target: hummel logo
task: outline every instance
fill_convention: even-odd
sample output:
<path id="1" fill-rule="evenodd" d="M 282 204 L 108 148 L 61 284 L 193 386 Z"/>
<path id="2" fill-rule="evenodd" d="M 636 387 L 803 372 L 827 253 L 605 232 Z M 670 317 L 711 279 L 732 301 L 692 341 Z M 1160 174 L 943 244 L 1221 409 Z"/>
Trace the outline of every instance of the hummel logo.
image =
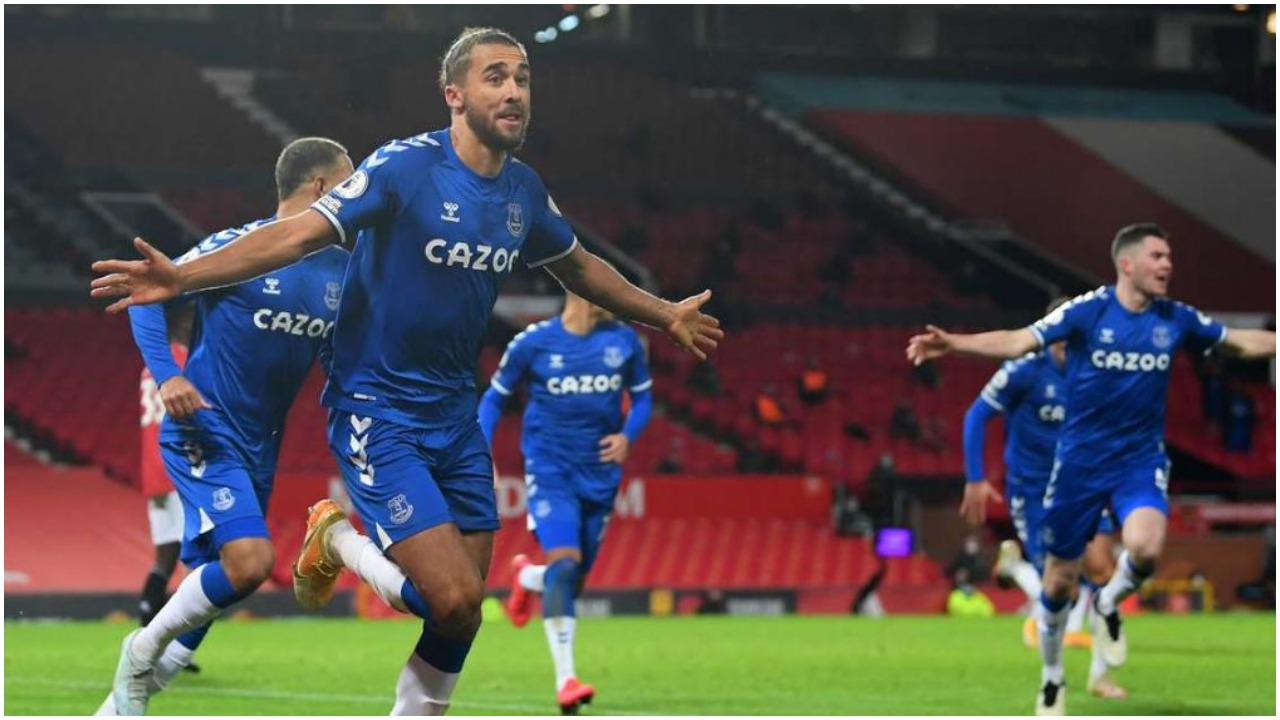
<path id="1" fill-rule="evenodd" d="M 459 209 L 459 204 L 455 202 L 443 202 L 444 214 L 440 215 L 442 220 L 456 223 L 461 221 L 457 214 Z"/>
<path id="2" fill-rule="evenodd" d="M 354 432 L 349 438 L 349 453 L 348 458 L 359 472 L 359 480 L 363 485 L 370 486 L 374 484 L 375 469 L 368 457 L 367 450 L 368 436 L 363 434 L 368 430 L 373 418 L 359 418 L 352 414 L 349 419 Z"/>
<path id="3" fill-rule="evenodd" d="M 1099 339 L 1101 343 L 1108 344 L 1114 343 L 1115 339 L 1113 330 L 1110 328 L 1102 328 L 1101 330 Z"/>
<path id="4" fill-rule="evenodd" d="M 563 355 L 557 354 L 552 354 L 549 359 L 550 369 L 562 369 L 564 365 L 563 359 Z"/>
<path id="5" fill-rule="evenodd" d="M 279 278 L 269 277 L 265 279 L 265 285 L 263 289 L 264 294 L 279 295 L 281 294 L 280 286 L 280 282 Z"/>

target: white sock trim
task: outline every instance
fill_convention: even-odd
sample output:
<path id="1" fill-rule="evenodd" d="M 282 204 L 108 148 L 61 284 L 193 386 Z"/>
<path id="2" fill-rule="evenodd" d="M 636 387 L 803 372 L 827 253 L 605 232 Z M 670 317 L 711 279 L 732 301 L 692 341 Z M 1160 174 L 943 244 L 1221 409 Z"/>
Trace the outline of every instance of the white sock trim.
<path id="1" fill-rule="evenodd" d="M 1138 576 L 1134 571 L 1129 553 L 1126 549 L 1117 560 L 1117 565 L 1112 577 L 1105 586 L 1098 591 L 1098 608 L 1104 614 L 1109 614 L 1115 611 L 1119 604 L 1135 592 L 1146 578 Z"/>
<path id="2" fill-rule="evenodd" d="M 576 673 L 574 657 L 574 646 L 576 631 L 576 619 L 571 617 L 553 617 L 544 619 L 544 627 L 552 657 L 556 678 L 556 688 L 558 692 L 570 678 L 576 677 Z"/>
<path id="3" fill-rule="evenodd" d="M 1081 585 L 1079 591 L 1079 595 L 1068 616 L 1066 632 L 1071 633 L 1080 632 L 1084 629 L 1085 621 L 1091 599 L 1092 593 L 1088 587 Z"/>
<path id="4" fill-rule="evenodd" d="M 519 572 L 518 581 L 522 587 L 530 591 L 540 593 L 544 592 L 545 588 L 544 577 L 546 572 L 547 566 L 543 565 L 530 565 L 525 567 Z"/>
<path id="5" fill-rule="evenodd" d="M 163 690 L 179 672 L 190 664 L 196 652 L 188 648 L 175 639 L 169 643 L 160 659 L 157 661 L 154 674 L 157 683 Z"/>
<path id="6" fill-rule="evenodd" d="M 1031 563 L 1024 560 L 1013 565 L 1009 572 L 1010 577 L 1027 596 L 1030 601 L 1038 602 L 1042 589 L 1042 582 L 1039 574 Z"/>
<path id="7" fill-rule="evenodd" d="M 201 582 L 201 575 L 208 566 L 204 565 L 187 575 L 180 584 L 177 590 L 152 621 L 135 636 L 128 650 L 139 669 L 154 667 L 170 642 L 183 633 L 201 627 L 219 616 L 222 610 L 214 605 L 205 594 Z"/>
<path id="8" fill-rule="evenodd" d="M 1089 680 L 1093 681 L 1107 674 L 1108 667 L 1101 653 L 1100 647 L 1100 643 L 1094 643 L 1091 650 L 1091 657 L 1089 675 Z"/>
<path id="9" fill-rule="evenodd" d="M 378 548 L 371 539 L 357 532 L 349 522 L 344 520 L 331 527 L 329 540 L 332 548 L 340 557 L 344 565 L 372 587 L 377 594 L 390 606 L 402 612 L 408 612 L 401 593 L 406 577 L 399 567 Z"/>
<path id="10" fill-rule="evenodd" d="M 1065 606 L 1056 612 L 1047 610 L 1042 602 L 1037 604 L 1036 616 L 1040 642 L 1040 649 L 1042 660 L 1042 681 L 1060 684 L 1064 682 L 1065 671 L 1064 666 L 1064 653 L 1066 624 L 1069 608 Z"/>
<path id="11" fill-rule="evenodd" d="M 411 654 L 397 680 L 395 704 L 390 714 L 394 716 L 443 716 L 448 709 L 451 697 L 459 677 L 459 673 L 447 673 L 437 669 L 415 654 Z"/>

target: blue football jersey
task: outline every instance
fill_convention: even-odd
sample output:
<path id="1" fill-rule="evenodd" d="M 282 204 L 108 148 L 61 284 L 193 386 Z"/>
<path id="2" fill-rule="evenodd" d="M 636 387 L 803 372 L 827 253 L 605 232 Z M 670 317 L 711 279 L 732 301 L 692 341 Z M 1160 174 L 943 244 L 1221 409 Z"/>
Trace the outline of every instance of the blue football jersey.
<path id="1" fill-rule="evenodd" d="M 1057 455 L 1081 467 L 1120 468 L 1149 461 L 1164 454 L 1163 440 L 1168 389 L 1174 351 L 1181 347 L 1202 353 L 1226 339 L 1226 327 L 1184 303 L 1160 298 L 1139 313 L 1131 313 L 1116 300 L 1114 286 L 1103 286 L 1072 300 L 1028 328 L 1044 346 L 1060 340 L 1067 341 L 1067 373 L 1069 390 L 1065 423 L 1058 442 Z"/>
<path id="2" fill-rule="evenodd" d="M 1047 485 L 1052 468 L 1058 437 L 1066 415 L 1067 379 L 1065 367 L 1060 367 L 1048 352 L 1043 351 L 1004 363 L 983 389 L 980 396 L 991 407 L 1004 414 L 1006 431 L 1005 448 L 1006 479 L 1041 488 Z"/>
<path id="3" fill-rule="evenodd" d="M 233 441 L 243 460 L 254 468 L 265 471 L 274 468 L 281 432 L 292 403 L 318 357 L 326 367 L 329 363 L 329 345 L 341 296 L 341 283 L 350 253 L 335 246 L 313 254 L 296 263 L 241 284 L 215 289 L 184 298 L 196 304 L 189 357 L 183 373 L 212 406 L 181 422 L 167 415 L 161 430 L 160 440 L 182 441 L 184 428 L 196 427 Z M 211 235 L 179 259 L 179 263 L 216 250 L 271 219 Z"/>
<path id="4" fill-rule="evenodd" d="M 547 463 L 594 467 L 605 465 L 599 461 L 599 442 L 604 436 L 621 432 L 625 420 L 622 408 L 624 391 L 639 393 L 650 390 L 652 386 L 644 348 L 632 327 L 617 321 L 599 323 L 587 336 L 567 332 L 558 316 L 529 326 L 511 341 L 491 382 L 492 389 L 509 396 L 524 380 L 529 382 L 529 399 L 523 420 L 522 449 L 525 458 Z"/>
<path id="5" fill-rule="evenodd" d="M 519 262 L 534 268 L 566 256 L 577 242 L 571 228 L 549 197 L 539 177 L 531 168 L 510 157 L 494 179 L 475 174 L 456 155 L 447 129 L 385 144 L 367 158 L 353 175 L 312 206 L 332 223 L 344 243 L 353 246 L 335 330 L 333 367 L 324 394 L 325 404 L 348 412 L 427 429 L 441 429 L 476 420 L 475 367 L 479 348 L 500 287 Z"/>

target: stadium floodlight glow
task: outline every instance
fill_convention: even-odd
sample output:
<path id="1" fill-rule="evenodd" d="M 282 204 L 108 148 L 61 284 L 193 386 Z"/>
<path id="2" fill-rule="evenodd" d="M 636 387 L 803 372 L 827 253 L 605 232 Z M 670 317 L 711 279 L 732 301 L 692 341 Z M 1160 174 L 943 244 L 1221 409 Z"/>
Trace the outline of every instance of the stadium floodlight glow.
<path id="1" fill-rule="evenodd" d="M 535 42 L 542 43 L 547 42 L 544 31 L 540 30 L 534 33 Z"/>
<path id="2" fill-rule="evenodd" d="M 580 24 L 580 18 L 576 15 L 568 15 L 559 21 L 559 30 L 565 32 L 570 32 L 577 28 Z"/>
<path id="3" fill-rule="evenodd" d="M 1233 4 L 1232 7 L 1234 11 L 1242 13 L 1248 11 L 1250 6 L 1247 4 Z"/>
<path id="4" fill-rule="evenodd" d="M 557 38 L 559 33 L 555 26 L 548 26 L 543 32 L 544 36 L 547 42 L 553 41 Z"/>
<path id="5" fill-rule="evenodd" d="M 1276 12 L 1273 10 L 1268 13 L 1266 21 L 1266 29 L 1269 34 L 1274 35 L 1276 34 Z"/>
<path id="6" fill-rule="evenodd" d="M 586 12 L 587 16 L 591 19 L 599 19 L 609 14 L 611 7 L 607 4 L 598 4 L 589 8 Z"/>

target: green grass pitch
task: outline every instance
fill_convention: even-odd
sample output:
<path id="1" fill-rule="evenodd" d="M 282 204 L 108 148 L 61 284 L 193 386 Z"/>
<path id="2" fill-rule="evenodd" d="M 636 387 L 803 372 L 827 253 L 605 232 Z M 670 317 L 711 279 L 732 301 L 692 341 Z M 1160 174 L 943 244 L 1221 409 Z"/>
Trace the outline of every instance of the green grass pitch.
<path id="1" fill-rule="evenodd" d="M 597 700 L 583 714 L 1030 714 L 1039 677 L 1038 654 L 1020 644 L 1020 619 L 956 620 L 943 617 L 905 617 L 874 620 L 848 617 L 709 617 L 646 618 L 583 619 L 579 627 L 578 674 L 598 688 Z M 214 628 L 198 657 L 204 673 L 181 675 L 170 689 L 152 701 L 151 713 L 183 715 L 236 714 L 328 715 L 388 713 L 397 673 L 417 636 L 417 625 L 406 621 L 316 620 L 227 621 Z M 1224 614 L 1213 616 L 1140 616 L 1129 620 L 1130 663 L 1116 674 L 1133 695 L 1125 701 L 1100 701 L 1084 693 L 1089 651 L 1068 649 L 1068 710 L 1073 714 L 1276 714 L 1276 624 L 1272 614 Z M 108 690 L 125 624 L 79 623 L 7 623 L 5 627 L 4 710 L 6 714 L 90 714 Z M 520 631 L 503 621 L 486 621 L 454 699 L 453 714 L 555 714 L 551 669 L 543 631 L 536 621 Z"/>

